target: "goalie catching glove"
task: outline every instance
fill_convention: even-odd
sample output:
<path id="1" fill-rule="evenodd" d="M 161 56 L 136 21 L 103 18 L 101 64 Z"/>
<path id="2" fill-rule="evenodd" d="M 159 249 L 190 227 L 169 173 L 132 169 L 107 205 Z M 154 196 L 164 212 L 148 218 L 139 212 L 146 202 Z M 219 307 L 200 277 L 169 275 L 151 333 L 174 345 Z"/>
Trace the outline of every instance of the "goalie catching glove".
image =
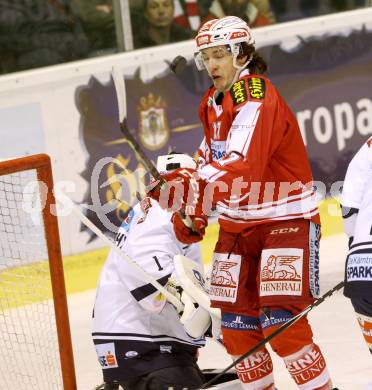
<path id="1" fill-rule="evenodd" d="M 209 312 L 203 308 L 185 292 L 174 276 L 170 276 L 166 285 L 167 290 L 184 304 L 184 307 L 182 313 L 177 310 L 180 317 L 180 321 L 183 325 L 186 332 L 190 337 L 198 339 L 203 337 L 210 327 L 211 323 L 211 318 Z"/>
<path id="2" fill-rule="evenodd" d="M 202 338 L 211 326 L 211 317 L 208 311 L 203 308 L 196 303 L 185 291 L 183 291 L 181 299 L 185 306 L 182 314 L 179 321 L 183 324 L 185 330 L 188 335 L 194 338 Z"/>

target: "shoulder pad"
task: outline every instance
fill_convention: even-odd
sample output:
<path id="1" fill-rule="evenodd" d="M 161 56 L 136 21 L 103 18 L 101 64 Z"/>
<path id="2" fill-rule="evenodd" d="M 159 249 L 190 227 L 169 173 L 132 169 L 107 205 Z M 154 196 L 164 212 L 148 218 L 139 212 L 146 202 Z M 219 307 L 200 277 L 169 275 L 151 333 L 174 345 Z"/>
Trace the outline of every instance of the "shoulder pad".
<path id="1" fill-rule="evenodd" d="M 249 78 L 248 79 L 248 88 L 250 97 L 254 99 L 257 99 L 261 100 L 265 98 L 266 87 L 264 79 L 259 77 L 251 77 Z"/>

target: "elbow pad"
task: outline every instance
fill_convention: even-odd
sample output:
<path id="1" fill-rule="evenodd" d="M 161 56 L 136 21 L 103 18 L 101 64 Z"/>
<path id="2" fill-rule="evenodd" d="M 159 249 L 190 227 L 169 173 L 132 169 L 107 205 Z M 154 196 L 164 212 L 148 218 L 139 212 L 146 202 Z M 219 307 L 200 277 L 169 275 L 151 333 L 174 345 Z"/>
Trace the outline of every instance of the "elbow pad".
<path id="1" fill-rule="evenodd" d="M 354 234 L 355 227 L 356 223 L 356 220 L 358 215 L 359 209 L 356 208 L 343 206 L 341 205 L 342 214 L 344 229 L 346 234 L 351 238 Z"/>

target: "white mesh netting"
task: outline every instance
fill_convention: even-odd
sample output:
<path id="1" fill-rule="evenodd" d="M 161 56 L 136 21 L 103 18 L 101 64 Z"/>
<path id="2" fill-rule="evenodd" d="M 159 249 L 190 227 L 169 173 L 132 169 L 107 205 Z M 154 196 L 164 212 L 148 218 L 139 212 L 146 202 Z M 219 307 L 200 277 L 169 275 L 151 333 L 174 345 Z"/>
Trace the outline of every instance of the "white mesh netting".
<path id="1" fill-rule="evenodd" d="M 9 389 L 25 390 L 62 389 L 62 382 L 59 355 L 47 251 L 40 204 L 39 187 L 36 182 L 37 174 L 36 170 L 31 170 L 18 173 L 0 176 L 0 389 Z"/>

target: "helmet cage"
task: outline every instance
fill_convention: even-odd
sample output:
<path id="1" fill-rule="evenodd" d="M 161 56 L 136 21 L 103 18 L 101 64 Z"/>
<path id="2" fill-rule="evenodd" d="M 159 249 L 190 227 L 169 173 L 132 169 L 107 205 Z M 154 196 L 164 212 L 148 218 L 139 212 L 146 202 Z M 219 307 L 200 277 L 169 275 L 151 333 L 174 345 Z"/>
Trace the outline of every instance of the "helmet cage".
<path id="1" fill-rule="evenodd" d="M 198 70 L 206 69 L 201 55 L 199 55 L 202 50 L 208 48 L 219 46 L 227 46 L 229 47 L 233 57 L 233 64 L 235 68 L 240 70 L 247 66 L 251 58 L 249 58 L 245 64 L 241 66 L 238 66 L 236 61 L 240 51 L 241 43 L 245 42 L 249 45 L 254 45 L 255 41 L 248 25 L 240 18 L 232 16 L 230 16 L 220 19 L 215 19 L 205 23 L 200 29 L 195 39 L 198 50 L 197 54 L 194 57 Z"/>
<path id="2" fill-rule="evenodd" d="M 240 53 L 241 45 L 241 43 L 236 43 L 234 44 L 228 44 L 226 45 L 228 48 L 233 58 L 233 66 L 237 69 L 241 70 L 245 68 L 248 65 L 252 58 L 252 55 L 243 65 L 239 66 L 237 63 L 237 58 Z M 206 68 L 202 55 L 202 51 L 201 50 L 199 51 L 194 53 L 194 60 L 196 64 L 196 66 L 199 71 L 203 70 L 207 69 Z M 209 47 L 222 46 L 220 45 L 214 45 L 212 46 L 207 46 Z"/>

